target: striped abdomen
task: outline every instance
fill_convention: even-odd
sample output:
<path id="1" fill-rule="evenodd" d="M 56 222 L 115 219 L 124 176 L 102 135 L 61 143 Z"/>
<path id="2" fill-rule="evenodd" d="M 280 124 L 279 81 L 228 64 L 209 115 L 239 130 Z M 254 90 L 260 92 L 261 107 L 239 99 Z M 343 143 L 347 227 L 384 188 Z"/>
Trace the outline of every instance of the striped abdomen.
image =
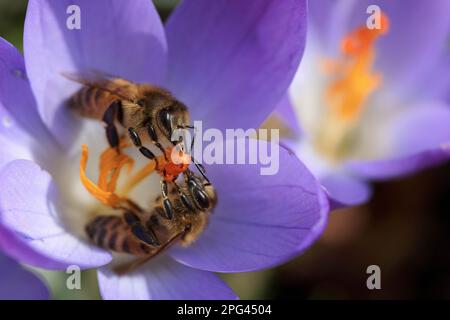
<path id="1" fill-rule="evenodd" d="M 138 94 L 138 89 L 136 85 L 131 82 L 119 78 L 111 80 L 104 80 L 96 82 L 89 82 L 87 81 L 83 82 L 84 86 L 71 97 L 69 101 L 69 107 L 76 111 L 80 115 L 84 117 L 102 120 L 104 114 L 107 109 L 115 100 L 127 99 L 134 100 Z"/>
<path id="2" fill-rule="evenodd" d="M 87 234 L 91 241 L 100 247 L 112 251 L 128 253 L 137 256 L 147 256 L 157 249 L 155 247 L 148 245 L 138 240 L 131 232 L 130 226 L 126 224 L 122 217 L 110 215 L 111 216 L 99 216 L 93 219 L 86 227 Z"/>

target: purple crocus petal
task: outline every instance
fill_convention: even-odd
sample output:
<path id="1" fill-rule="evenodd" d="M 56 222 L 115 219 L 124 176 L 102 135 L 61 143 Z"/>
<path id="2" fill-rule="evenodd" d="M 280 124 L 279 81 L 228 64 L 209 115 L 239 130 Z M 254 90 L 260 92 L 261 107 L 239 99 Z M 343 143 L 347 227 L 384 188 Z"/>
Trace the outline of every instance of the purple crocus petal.
<path id="1" fill-rule="evenodd" d="M 414 106 L 407 110 L 403 110 L 396 115 L 389 124 L 389 129 L 385 129 L 386 133 L 386 140 L 391 142 L 389 155 L 386 158 L 368 162 L 352 162 L 347 166 L 353 171 L 360 175 L 374 179 L 383 179 L 405 175 L 424 168 L 439 164 L 446 161 L 450 158 L 450 150 L 449 146 L 450 142 L 450 108 L 446 105 L 434 103 L 426 105 Z"/>
<path id="2" fill-rule="evenodd" d="M 421 0 L 412 2 L 408 1 L 392 1 L 388 0 L 378 1 L 367 0 L 357 2 L 363 11 L 369 4 L 377 4 L 386 13 L 390 20 L 389 32 L 379 40 L 377 66 L 382 71 L 385 86 L 393 90 L 400 90 L 409 96 L 415 93 L 410 91 L 417 82 L 421 80 L 425 73 L 431 69 L 447 48 L 447 44 L 450 33 L 450 2 L 446 0 L 437 0 L 433 1 Z M 362 13 L 363 23 L 367 17 L 367 14 Z"/>
<path id="3" fill-rule="evenodd" d="M 257 128 L 271 112 L 283 96 L 297 68 L 304 49 L 306 32 L 306 0 L 290 0 L 238 1 L 216 0 L 212 6 L 208 0 L 185 0 L 177 8 L 168 21 L 166 28 L 169 47 L 169 75 L 167 87 L 190 108 L 192 120 L 203 120 L 206 127 L 222 128 Z"/>
<path id="4" fill-rule="evenodd" d="M 66 231 L 61 222 L 57 212 L 60 208 L 57 191 L 49 174 L 41 169 L 37 164 L 27 160 L 16 160 L 5 165 L 0 173 L 0 225 L 0 245 L 4 251 L 18 260 L 38 267 L 59 269 L 74 264 L 84 268 L 96 267 L 108 263 L 111 259 L 111 255 L 107 252 L 83 242 Z"/>
<path id="5" fill-rule="evenodd" d="M 145 0 L 135 0 L 131 6 L 127 1 L 117 0 L 61 0 L 55 1 L 45 0 L 39 1 L 33 0 L 29 2 L 24 29 L 24 46 L 26 67 L 37 102 L 39 112 L 43 120 L 60 142 L 67 143 L 75 136 L 77 124 L 63 106 L 65 101 L 80 86 L 65 78 L 62 73 L 98 71 L 123 77 L 129 80 L 159 84 L 165 76 L 166 58 L 166 42 L 162 23 L 151 1 Z M 69 29 L 67 25 L 72 22 L 70 16 L 74 14 L 73 4 L 79 7 L 81 20 L 80 29 Z"/>
<path id="6" fill-rule="evenodd" d="M 120 276 L 115 273 L 108 267 L 103 267 L 98 270 L 98 277 L 100 290 L 101 294 L 104 299 L 123 300 L 129 299 L 144 300 L 192 300 L 196 299 L 200 300 L 217 299 L 238 299 L 234 293 L 219 277 L 212 273 L 194 269 L 184 266 L 174 261 L 169 256 L 162 256 L 148 262 L 143 266 L 130 273 Z"/>
<path id="7" fill-rule="evenodd" d="M 423 151 L 413 155 L 386 160 L 360 162 L 356 161 L 348 163 L 347 168 L 355 174 L 368 179 L 375 180 L 383 180 L 402 176 L 433 166 L 438 165 L 450 159 L 450 145 L 443 146 L 435 149 Z"/>
<path id="8" fill-rule="evenodd" d="M 367 162 L 361 161 L 353 161 L 348 164 L 348 168 L 357 174 L 373 179 L 385 179 L 405 175 L 421 169 L 442 163 L 450 159 L 450 109 L 447 105 L 431 104 L 432 105 L 414 106 L 407 110 L 406 109 L 399 113 L 390 123 L 390 129 L 385 132 L 385 139 L 391 143 L 390 152 L 385 158 Z"/>
<path id="9" fill-rule="evenodd" d="M 7 41 L 0 37 L 0 109 L 3 113 L 1 118 L 0 134 L 4 134 L 6 130 L 10 132 L 9 136 L 12 137 L 19 135 L 18 127 L 28 133 L 43 139 L 50 139 L 37 111 L 36 105 L 32 91 L 25 72 L 24 59 L 17 49 Z M 15 122 L 14 130 L 11 122 Z"/>
<path id="10" fill-rule="evenodd" d="M 0 300 L 45 300 L 49 298 L 49 291 L 42 281 L 37 276 L 30 272 L 23 269 L 17 262 L 1 253 L 0 254 Z"/>
<path id="11" fill-rule="evenodd" d="M 435 67 L 429 71 L 427 75 L 423 77 L 423 79 L 417 83 L 417 92 L 420 92 L 422 98 L 430 101 L 443 99 L 447 104 L 450 104 L 450 73 L 442 70 L 450 70 L 450 55 L 447 53 L 440 61 L 436 63 Z"/>
<path id="12" fill-rule="evenodd" d="M 327 56 L 333 56 L 339 52 L 339 45 L 342 38 L 349 30 L 349 22 L 351 20 L 357 1 L 316 0 L 308 2 L 308 15 L 309 29 L 313 30 L 315 38 L 317 38 L 321 43 L 321 48 Z M 363 12 L 365 14 L 365 8 Z"/>
<path id="13" fill-rule="evenodd" d="M 297 137 L 301 132 L 300 124 L 294 111 L 293 106 L 291 102 L 288 94 L 285 95 L 280 102 L 274 111 L 274 115 L 280 118 L 284 123 L 292 132 Z"/>
<path id="14" fill-rule="evenodd" d="M 28 136 L 19 128 L 17 124 L 10 115 L 2 106 L 0 101 L 0 121 L 4 121 L 0 125 L 0 145 L 2 149 L 0 153 L 0 169 L 7 163 L 16 159 L 32 159 L 33 157 L 31 150 L 27 146 L 27 144 L 30 140 Z"/>
<path id="15" fill-rule="evenodd" d="M 32 136 L 40 139 L 39 148 L 44 149 L 52 142 L 47 133 L 45 126 L 43 125 L 37 112 L 36 105 L 28 82 L 26 78 L 23 58 L 14 46 L 0 37 L 0 144 L 2 147 L 0 155 L 0 168 L 5 164 L 15 159 L 33 159 L 32 149 L 36 146 L 36 140 Z"/>
<path id="16" fill-rule="evenodd" d="M 261 165 L 216 164 L 208 168 L 208 174 L 218 193 L 218 204 L 211 217 L 210 223 L 198 240 L 187 248 L 175 247 L 169 252 L 177 261 L 195 268 L 217 272 L 241 272 L 258 270 L 280 264 L 300 253 L 312 243 L 323 230 L 328 212 L 328 201 L 322 188 L 314 177 L 299 160 L 296 156 L 281 148 L 279 154 L 279 172 L 273 175 L 260 175 Z M 224 154 L 237 154 L 229 143 Z M 259 150 L 268 146 L 268 142 L 260 141 Z M 223 146 L 218 142 L 217 146 L 219 151 Z M 272 146 L 268 149 L 276 153 Z M 237 140 L 237 146 L 243 140 Z"/>
<path id="17" fill-rule="evenodd" d="M 330 174 L 320 179 L 320 181 L 327 191 L 330 201 L 331 210 L 338 209 L 344 207 L 358 205 L 364 203 L 370 198 L 372 191 L 369 185 L 362 181 L 344 174 Z"/>
<path id="18" fill-rule="evenodd" d="M 444 104 L 434 103 L 428 103 L 401 110 L 390 122 L 388 133 L 391 144 L 391 154 L 396 155 L 409 155 L 434 148 L 450 142 L 450 106 Z"/>
<path id="19" fill-rule="evenodd" d="M 347 173 L 337 171 L 327 162 L 323 161 L 319 154 L 318 154 L 311 149 L 309 143 L 298 143 L 297 141 L 289 140 L 281 141 L 282 147 L 287 149 L 291 153 L 296 154 L 314 174 L 319 181 L 326 190 L 330 205 L 330 211 L 344 207 L 358 205 L 364 203 L 370 198 L 372 190 L 369 185 L 357 177 L 353 177 Z"/>

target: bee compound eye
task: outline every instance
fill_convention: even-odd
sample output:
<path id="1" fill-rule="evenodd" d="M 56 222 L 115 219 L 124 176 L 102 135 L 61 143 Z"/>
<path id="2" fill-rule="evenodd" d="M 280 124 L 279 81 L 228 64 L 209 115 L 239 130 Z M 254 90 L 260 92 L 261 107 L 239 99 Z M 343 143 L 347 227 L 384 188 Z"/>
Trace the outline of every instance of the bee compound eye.
<path id="1" fill-rule="evenodd" d="M 170 110 L 164 109 L 160 111 L 158 116 L 159 118 L 159 120 L 162 125 L 167 131 L 167 132 L 172 133 L 172 117 L 169 111 Z"/>

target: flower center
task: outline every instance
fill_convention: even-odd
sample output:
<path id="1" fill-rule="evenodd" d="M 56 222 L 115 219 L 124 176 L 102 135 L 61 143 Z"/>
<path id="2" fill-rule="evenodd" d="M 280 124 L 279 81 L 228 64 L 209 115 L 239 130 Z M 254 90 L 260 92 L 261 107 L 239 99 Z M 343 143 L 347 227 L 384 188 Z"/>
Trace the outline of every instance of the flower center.
<path id="1" fill-rule="evenodd" d="M 88 157 L 88 149 L 87 145 L 83 145 L 80 163 L 80 180 L 88 192 L 103 204 L 114 209 L 121 208 L 124 203 L 128 202 L 127 194 L 145 178 L 155 171 L 166 181 L 173 182 L 177 176 L 187 170 L 191 160 L 190 156 L 181 149 L 176 149 L 177 146 L 164 149 L 166 154 L 158 157 L 153 161 L 151 161 L 130 177 L 134 164 L 134 160 L 126 154 L 118 151 L 114 148 L 108 148 L 100 156 L 98 184 L 96 184 L 87 177 L 86 172 L 86 168 Z M 118 192 L 116 192 L 118 179 L 122 169 L 127 166 L 129 167 L 127 175 L 129 176 L 124 185 Z M 123 139 L 120 143 L 119 150 L 127 149 L 128 145 Z"/>
<path id="2" fill-rule="evenodd" d="M 354 131 L 358 124 L 368 99 L 379 87 L 381 83 L 381 75 L 373 71 L 375 52 L 374 46 L 377 39 L 388 31 L 389 24 L 387 16 L 381 15 L 381 29 L 369 29 L 365 26 L 359 27 L 349 33 L 342 39 L 340 51 L 341 55 L 337 60 L 325 59 L 323 67 L 330 80 L 324 95 L 324 102 L 327 108 L 323 123 L 316 138 L 315 144 L 319 151 L 335 162 L 341 160 L 347 153 L 352 141 Z"/>

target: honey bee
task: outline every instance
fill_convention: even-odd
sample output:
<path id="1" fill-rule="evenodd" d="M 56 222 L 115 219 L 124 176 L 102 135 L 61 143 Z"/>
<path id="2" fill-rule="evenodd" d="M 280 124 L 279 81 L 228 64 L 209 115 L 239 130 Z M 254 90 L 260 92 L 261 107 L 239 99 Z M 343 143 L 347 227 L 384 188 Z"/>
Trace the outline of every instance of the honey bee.
<path id="1" fill-rule="evenodd" d="M 120 152 L 119 146 L 121 139 L 117 125 L 125 129 L 134 146 L 147 158 L 156 162 L 156 171 L 161 177 L 161 194 L 156 200 L 156 204 L 152 210 L 146 212 L 131 200 L 127 199 L 127 206 L 119 208 L 121 215 L 98 216 L 86 225 L 86 233 L 91 241 L 101 247 L 114 251 L 128 253 L 138 257 L 142 257 L 144 262 L 159 254 L 166 248 L 177 242 L 186 246 L 195 241 L 207 225 L 208 219 L 217 202 L 215 190 L 206 176 L 204 168 L 189 154 L 189 162 L 184 158 L 188 155 L 181 149 L 184 160 L 180 163 L 174 163 L 171 158 L 172 150 L 183 142 L 181 137 L 176 141 L 171 140 L 173 131 L 177 129 L 196 129 L 189 125 L 189 115 L 187 107 L 171 95 L 167 90 L 148 84 L 139 84 L 117 77 L 103 77 L 91 80 L 87 77 L 65 75 L 69 78 L 83 84 L 82 88 L 71 97 L 68 106 L 81 116 L 101 121 L 105 124 L 106 137 L 110 146 Z M 162 152 L 164 159 L 159 160 L 151 150 L 143 145 L 148 140 Z M 201 176 L 195 174 L 188 168 L 191 162 L 196 166 Z M 184 175 L 180 182 L 176 182 L 180 174 Z M 169 143 L 171 147 L 162 147 L 165 142 Z M 194 144 L 192 139 L 191 150 Z"/>
<path id="2" fill-rule="evenodd" d="M 164 153 L 161 141 L 166 140 L 174 145 L 178 141 L 170 141 L 174 129 L 194 128 L 189 123 L 189 115 L 188 108 L 165 89 L 148 84 L 139 84 L 117 77 L 102 75 L 84 75 L 63 74 L 68 78 L 83 85 L 68 101 L 68 106 L 80 116 L 101 121 L 105 124 L 106 137 L 110 146 L 116 149 L 119 145 L 120 136 L 117 125 L 121 126 L 135 137 L 145 137 L 143 141 L 149 140 Z M 139 149 L 144 156 L 154 158 L 153 153 L 142 144 Z"/>
<path id="3" fill-rule="evenodd" d="M 81 116 L 101 121 L 105 124 L 105 133 L 110 146 L 119 150 L 120 136 L 118 131 L 117 124 L 126 129 L 130 138 L 133 143 L 145 157 L 157 161 L 154 153 L 143 144 L 148 140 L 158 148 L 168 161 L 167 148 L 162 147 L 162 140 L 166 140 L 172 146 L 179 144 L 182 140 L 171 141 L 173 131 L 177 129 L 196 129 L 189 124 L 189 115 L 188 108 L 168 91 L 150 84 L 138 84 L 121 78 L 99 74 L 84 75 L 64 74 L 64 76 L 83 85 L 68 101 L 68 106 Z M 208 180 L 201 164 L 191 157 L 192 161 L 204 178 Z M 191 149 L 193 144 L 192 140 Z"/>
<path id="4" fill-rule="evenodd" d="M 216 192 L 211 184 L 189 170 L 185 170 L 183 182 L 178 183 L 168 183 L 162 179 L 161 184 L 162 196 L 157 197 L 155 206 L 151 212 L 144 211 L 135 204 L 123 211 L 121 216 L 110 215 L 96 216 L 86 227 L 86 232 L 91 241 L 101 247 L 113 251 L 131 254 L 142 259 L 131 264 L 116 268 L 116 272 L 123 273 L 130 271 L 159 254 L 165 249 L 175 243 L 179 243 L 183 246 L 187 246 L 197 239 L 207 225 L 209 217 L 217 203 Z"/>

